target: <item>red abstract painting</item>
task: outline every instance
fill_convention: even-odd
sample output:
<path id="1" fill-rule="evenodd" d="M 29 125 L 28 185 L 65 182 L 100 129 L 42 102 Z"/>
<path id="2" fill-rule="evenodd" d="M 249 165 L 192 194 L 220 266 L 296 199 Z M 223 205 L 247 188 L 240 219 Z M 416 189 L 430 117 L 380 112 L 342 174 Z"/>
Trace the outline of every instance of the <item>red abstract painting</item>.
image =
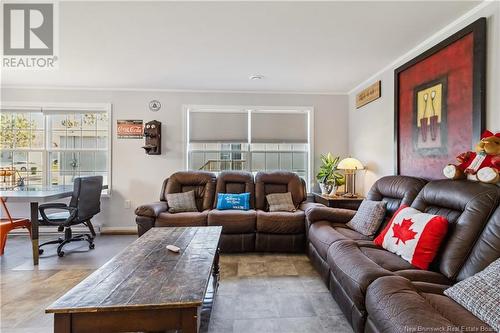
<path id="1" fill-rule="evenodd" d="M 434 179 L 443 178 L 441 169 L 449 163 L 455 162 L 455 157 L 461 153 L 470 150 L 484 128 L 484 88 L 485 66 L 485 20 L 480 19 L 423 54 L 397 69 L 395 73 L 395 131 L 397 147 L 396 166 L 398 174 Z"/>

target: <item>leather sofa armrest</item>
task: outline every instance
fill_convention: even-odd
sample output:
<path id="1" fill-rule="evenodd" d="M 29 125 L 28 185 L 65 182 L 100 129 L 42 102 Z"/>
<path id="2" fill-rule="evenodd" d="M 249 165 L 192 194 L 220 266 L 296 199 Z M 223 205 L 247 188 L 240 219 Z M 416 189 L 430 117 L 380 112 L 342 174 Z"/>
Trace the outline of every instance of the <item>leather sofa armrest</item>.
<path id="1" fill-rule="evenodd" d="M 154 218 L 158 217 L 160 213 L 164 212 L 168 210 L 168 206 L 167 202 L 163 201 L 158 201 L 160 202 L 149 203 L 151 204 L 145 204 L 140 206 L 135 209 L 135 214 L 138 216 L 142 216 Z"/>
<path id="2" fill-rule="evenodd" d="M 298 208 L 303 211 L 306 212 L 313 208 L 319 207 L 323 207 L 325 206 L 319 203 L 309 202 L 305 201 L 301 203 Z"/>
<path id="3" fill-rule="evenodd" d="M 138 235 L 139 237 L 155 226 L 155 218 L 143 216 L 136 216 L 136 220 Z"/>
<path id="4" fill-rule="evenodd" d="M 312 207 L 306 211 L 306 215 L 311 224 L 318 221 L 324 220 L 336 223 L 346 223 L 350 221 L 357 212 L 354 210 L 337 208 L 333 208 L 322 206 L 324 207 Z"/>

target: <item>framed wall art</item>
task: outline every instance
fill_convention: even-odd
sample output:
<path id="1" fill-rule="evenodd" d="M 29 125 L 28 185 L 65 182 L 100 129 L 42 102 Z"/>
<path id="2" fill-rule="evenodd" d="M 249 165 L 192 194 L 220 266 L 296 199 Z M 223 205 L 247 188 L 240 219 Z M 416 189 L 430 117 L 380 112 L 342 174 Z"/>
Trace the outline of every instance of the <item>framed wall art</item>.
<path id="1" fill-rule="evenodd" d="M 358 109 L 376 100 L 381 97 L 381 82 L 379 79 L 378 81 L 372 84 L 368 87 L 364 89 L 357 94 L 356 95 L 356 109 Z"/>
<path id="2" fill-rule="evenodd" d="M 486 55 L 486 18 L 481 18 L 395 70 L 395 143 L 396 147 L 395 166 L 397 174 L 434 179 L 443 178 L 442 170 L 445 165 L 455 162 L 457 156 L 461 153 L 469 150 L 480 140 L 480 136 L 485 127 Z"/>
<path id="3" fill-rule="evenodd" d="M 117 139 L 143 139 L 143 120 L 117 120 Z"/>

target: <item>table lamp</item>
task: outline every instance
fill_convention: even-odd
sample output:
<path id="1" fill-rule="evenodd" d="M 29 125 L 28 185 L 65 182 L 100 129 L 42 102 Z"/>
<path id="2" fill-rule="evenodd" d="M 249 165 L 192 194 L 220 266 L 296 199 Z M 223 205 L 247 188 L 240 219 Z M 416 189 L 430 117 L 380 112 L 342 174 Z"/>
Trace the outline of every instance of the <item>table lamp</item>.
<path id="1" fill-rule="evenodd" d="M 357 197 L 355 190 L 355 172 L 364 168 L 360 161 L 354 158 L 349 157 L 340 161 L 337 167 L 338 169 L 345 170 L 346 183 L 345 184 L 346 192 L 343 197 L 353 198 Z"/>

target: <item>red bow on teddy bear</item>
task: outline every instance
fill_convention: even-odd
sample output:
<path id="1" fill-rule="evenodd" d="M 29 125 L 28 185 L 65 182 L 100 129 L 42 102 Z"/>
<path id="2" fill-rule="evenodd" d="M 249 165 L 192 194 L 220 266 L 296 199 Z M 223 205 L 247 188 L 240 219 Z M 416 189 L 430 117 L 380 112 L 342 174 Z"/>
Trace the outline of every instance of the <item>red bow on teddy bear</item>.
<path id="1" fill-rule="evenodd" d="M 481 136 L 481 140 L 476 147 L 476 152 L 469 151 L 461 154 L 457 157 L 459 163 L 458 165 L 450 164 L 445 167 L 443 171 L 444 175 L 450 179 L 459 179 L 466 178 L 487 183 L 497 183 L 500 179 L 499 175 L 500 169 L 500 132 L 494 134 L 490 131 L 486 130 Z"/>

